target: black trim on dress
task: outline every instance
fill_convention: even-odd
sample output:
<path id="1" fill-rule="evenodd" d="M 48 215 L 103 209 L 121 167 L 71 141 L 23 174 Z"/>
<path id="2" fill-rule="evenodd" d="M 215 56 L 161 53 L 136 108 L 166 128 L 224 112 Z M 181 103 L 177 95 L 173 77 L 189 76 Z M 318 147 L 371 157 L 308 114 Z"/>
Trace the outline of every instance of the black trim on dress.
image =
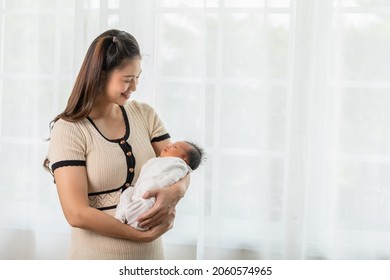
<path id="1" fill-rule="evenodd" d="M 124 187 L 122 186 L 114 189 L 112 189 L 103 191 L 91 193 L 88 193 L 88 196 L 98 195 L 105 194 L 118 191 L 122 189 Z"/>
<path id="2" fill-rule="evenodd" d="M 114 209 L 118 206 L 116 205 L 112 205 L 114 206 L 110 206 L 97 208 L 95 208 L 102 211 L 107 210 Z"/>
<path id="3" fill-rule="evenodd" d="M 118 139 L 109 139 L 101 132 L 93 121 L 90 117 L 87 117 L 88 120 L 99 133 L 104 139 L 110 142 L 117 143 L 118 143 L 123 139 L 128 139 L 130 134 L 130 127 L 128 118 L 125 110 L 123 106 L 120 106 L 121 111 L 124 119 L 125 125 L 125 135 L 122 137 Z"/>
<path id="4" fill-rule="evenodd" d="M 171 138 L 169 134 L 170 133 L 166 133 L 166 134 L 156 137 L 152 139 L 151 140 L 152 144 L 154 142 L 157 142 L 165 140 Z"/>
<path id="5" fill-rule="evenodd" d="M 126 182 L 123 186 L 117 188 L 99 192 L 88 193 L 88 195 L 89 205 L 94 208 L 100 210 L 105 210 L 114 209 L 118 206 L 117 205 L 120 200 L 120 196 L 124 190 L 131 186 L 126 186 Z M 108 204 L 110 206 L 104 206 Z"/>
<path id="6" fill-rule="evenodd" d="M 52 164 L 51 168 L 52 170 L 53 173 L 57 168 L 69 166 L 86 166 L 86 161 L 84 160 L 63 160 L 65 161 L 60 161 Z"/>
<path id="7" fill-rule="evenodd" d="M 120 147 L 125 155 L 126 159 L 127 171 L 126 181 L 124 183 L 122 188 L 126 186 L 126 184 L 131 185 L 134 177 L 134 174 L 136 162 L 131 145 L 124 139 L 123 139 L 118 143 Z"/>
<path id="8" fill-rule="evenodd" d="M 122 112 L 124 118 L 126 129 L 126 130 L 125 134 L 123 138 L 126 139 L 128 139 L 130 135 L 130 128 L 129 121 L 127 115 L 127 114 L 124 107 L 122 106 L 120 106 L 120 108 Z"/>

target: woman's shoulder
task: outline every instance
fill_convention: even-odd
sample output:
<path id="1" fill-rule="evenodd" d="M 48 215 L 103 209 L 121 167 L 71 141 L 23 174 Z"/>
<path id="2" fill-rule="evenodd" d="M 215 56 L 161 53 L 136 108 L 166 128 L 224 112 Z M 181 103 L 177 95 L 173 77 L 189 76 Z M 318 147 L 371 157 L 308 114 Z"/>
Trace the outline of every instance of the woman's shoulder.
<path id="1" fill-rule="evenodd" d="M 79 130 L 80 128 L 85 126 L 85 120 L 78 121 L 74 122 L 68 121 L 61 118 L 60 117 L 53 125 L 53 129 L 60 130 L 66 129 L 65 130 L 71 129 L 75 129 Z"/>
<path id="2" fill-rule="evenodd" d="M 147 115 L 153 113 L 154 111 L 153 107 L 150 105 L 148 103 L 134 100 L 131 101 L 126 103 L 124 106 L 126 110 L 131 112 L 143 115 Z"/>
<path id="3" fill-rule="evenodd" d="M 83 131 L 86 125 L 86 119 L 84 120 L 79 121 L 75 122 L 68 121 L 61 118 L 60 118 L 53 124 L 51 132 L 51 135 L 57 135 L 61 137 L 75 136 L 84 138 L 84 133 Z"/>

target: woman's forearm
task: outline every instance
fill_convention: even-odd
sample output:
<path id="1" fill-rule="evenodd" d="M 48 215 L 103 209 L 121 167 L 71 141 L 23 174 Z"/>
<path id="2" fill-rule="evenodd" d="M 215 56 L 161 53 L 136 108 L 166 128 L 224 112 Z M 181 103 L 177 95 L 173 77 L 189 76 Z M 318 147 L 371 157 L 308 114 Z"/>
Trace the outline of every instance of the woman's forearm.
<path id="1" fill-rule="evenodd" d="M 71 226 L 87 230 L 93 231 L 102 235 L 125 239 L 140 242 L 148 242 L 153 240 L 159 236 L 152 236 L 149 231 L 139 231 L 128 225 L 123 223 L 115 218 L 97 209 L 90 207 L 85 207 L 79 211 L 77 217 L 70 221 Z"/>

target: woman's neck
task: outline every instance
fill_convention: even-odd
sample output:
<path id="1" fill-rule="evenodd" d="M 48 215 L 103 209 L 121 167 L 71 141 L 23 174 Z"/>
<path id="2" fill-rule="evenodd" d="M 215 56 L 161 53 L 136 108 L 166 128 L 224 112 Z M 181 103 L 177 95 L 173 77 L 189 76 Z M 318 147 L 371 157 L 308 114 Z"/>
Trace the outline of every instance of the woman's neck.
<path id="1" fill-rule="evenodd" d="M 98 100 L 97 99 L 95 103 L 93 106 L 92 110 L 89 115 L 90 118 L 94 120 L 99 119 L 105 119 L 107 120 L 116 118 L 121 111 L 118 105 L 114 103 L 105 102 Z"/>

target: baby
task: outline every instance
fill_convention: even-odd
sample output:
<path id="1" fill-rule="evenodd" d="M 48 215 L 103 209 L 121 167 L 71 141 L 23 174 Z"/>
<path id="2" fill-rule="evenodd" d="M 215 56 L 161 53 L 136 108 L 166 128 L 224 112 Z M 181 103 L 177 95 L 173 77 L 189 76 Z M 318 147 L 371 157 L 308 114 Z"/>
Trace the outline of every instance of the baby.
<path id="1" fill-rule="evenodd" d="M 165 146 L 159 157 L 151 159 L 144 164 L 141 169 L 138 180 L 134 186 L 127 189 L 121 194 L 120 201 L 116 209 L 115 218 L 136 228 L 143 231 L 148 230 L 138 226 L 137 218 L 151 208 L 155 202 L 155 197 L 144 199 L 142 198 L 143 194 L 150 189 L 166 187 L 173 184 L 182 178 L 188 173 L 198 168 L 201 162 L 204 153 L 203 150 L 193 143 L 185 141 L 179 141 Z"/>

